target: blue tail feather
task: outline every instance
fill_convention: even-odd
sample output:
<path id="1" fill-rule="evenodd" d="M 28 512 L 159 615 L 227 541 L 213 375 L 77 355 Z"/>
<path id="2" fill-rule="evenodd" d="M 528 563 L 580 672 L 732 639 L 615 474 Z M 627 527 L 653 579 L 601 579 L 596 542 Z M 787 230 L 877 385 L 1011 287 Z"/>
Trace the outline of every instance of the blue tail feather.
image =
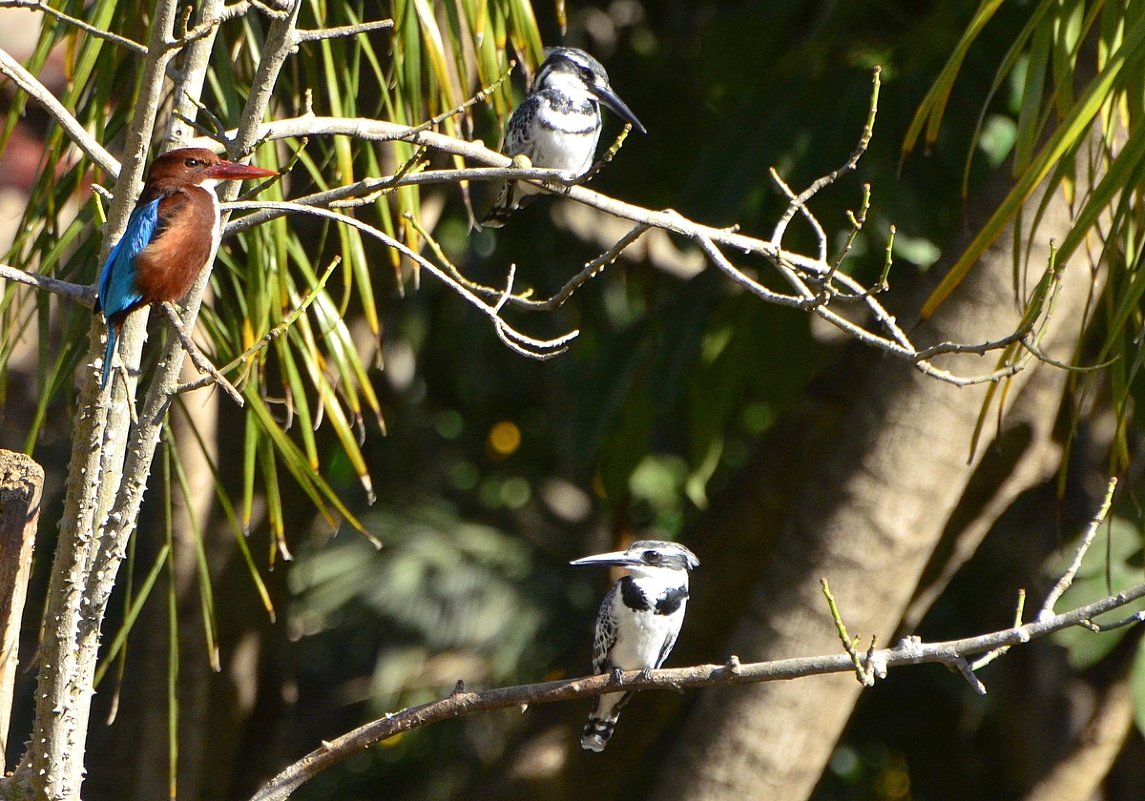
<path id="1" fill-rule="evenodd" d="M 116 351 L 119 329 L 118 325 L 109 321 L 107 325 L 107 336 L 100 388 L 104 389 L 108 383 L 111 367 L 113 357 Z"/>

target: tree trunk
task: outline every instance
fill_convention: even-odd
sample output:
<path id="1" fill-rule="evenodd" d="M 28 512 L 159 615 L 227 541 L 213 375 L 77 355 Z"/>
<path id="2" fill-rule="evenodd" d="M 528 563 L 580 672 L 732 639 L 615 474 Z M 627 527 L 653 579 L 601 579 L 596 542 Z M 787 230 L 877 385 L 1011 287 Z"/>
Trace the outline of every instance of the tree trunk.
<path id="1" fill-rule="evenodd" d="M 0 449 L 0 776 L 5 772 L 5 752 L 7 748 L 15 678 L 17 670 L 22 615 L 27 594 L 44 480 L 44 469 L 27 455 Z"/>
<path id="2" fill-rule="evenodd" d="M 961 389 L 927 378 L 899 361 L 877 361 L 859 386 L 819 466 L 803 489 L 753 590 L 727 651 L 749 662 L 824 653 L 841 649 L 820 588 L 820 577 L 827 577 L 851 633 L 886 640 L 896 632 L 936 547 L 954 519 L 967 519 L 967 504 L 991 519 L 1024 489 L 1046 477 L 1058 463 L 1059 449 L 1051 434 L 1066 374 L 1046 365 L 1032 366 L 1015 377 L 1006 396 L 1009 408 L 991 443 L 993 414 L 975 456 L 967 462 L 971 441 L 986 388 Z M 666 761 L 651 797 L 659 801 L 762 797 L 796 801 L 810 796 L 862 689 L 853 676 L 833 676 L 704 693 Z M 985 341 L 1015 329 L 1018 320 L 1013 287 L 1013 231 L 999 240 L 932 320 L 917 330 L 917 340 Z M 1067 360 L 1077 340 L 1092 276 L 1078 264 L 1067 270 L 1043 349 L 1053 356 Z M 1019 242 L 1031 242 L 1025 263 L 1035 276 L 1048 264 L 1050 238 L 1062 239 L 1070 227 L 1071 211 L 1060 193 L 1053 194 L 1033 240 L 1024 229 Z M 993 360 L 959 357 L 961 371 L 987 372 Z M 749 488 L 731 504 L 751 504 L 766 487 Z M 1034 218 L 1041 191 L 1027 203 L 1026 222 Z M 999 606 L 1011 605 L 1013 598 L 998 598 Z"/>

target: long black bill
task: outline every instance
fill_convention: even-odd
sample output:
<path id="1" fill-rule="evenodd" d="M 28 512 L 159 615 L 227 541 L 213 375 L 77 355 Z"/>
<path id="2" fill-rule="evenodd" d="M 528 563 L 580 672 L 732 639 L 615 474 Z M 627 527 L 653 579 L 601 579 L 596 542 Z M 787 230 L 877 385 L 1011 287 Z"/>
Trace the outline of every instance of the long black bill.
<path id="1" fill-rule="evenodd" d="M 574 566 L 597 565 L 622 566 L 629 566 L 643 564 L 639 558 L 622 551 L 594 555 L 571 561 L 569 564 Z"/>
<path id="2" fill-rule="evenodd" d="M 643 134 L 647 134 L 647 130 L 635 115 L 613 90 L 607 85 L 603 86 L 597 85 L 591 88 L 599 100 L 615 112 L 623 119 L 632 124 L 634 128 Z"/>

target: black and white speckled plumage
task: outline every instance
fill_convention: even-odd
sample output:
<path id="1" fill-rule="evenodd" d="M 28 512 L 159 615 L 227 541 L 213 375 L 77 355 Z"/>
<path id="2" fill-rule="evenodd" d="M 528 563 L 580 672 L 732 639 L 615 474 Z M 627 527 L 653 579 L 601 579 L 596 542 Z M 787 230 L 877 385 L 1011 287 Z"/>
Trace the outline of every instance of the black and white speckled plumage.
<path id="1" fill-rule="evenodd" d="M 586 52 L 573 48 L 550 48 L 526 97 L 510 116 L 500 151 L 511 157 L 526 157 L 531 166 L 563 170 L 572 178 L 583 176 L 592 165 L 601 129 L 600 103 L 604 103 L 641 131 L 646 129 L 611 89 L 605 69 Z M 498 188 L 495 202 L 482 224 L 500 228 L 514 211 L 542 190 L 537 186 L 526 182 L 506 181 Z"/>
<path id="2" fill-rule="evenodd" d="M 669 542 L 646 540 L 637 542 L 624 552 L 604 554 L 574 561 L 574 565 L 602 564 L 622 566 L 630 572 L 616 582 L 605 597 L 599 610 L 594 640 L 593 667 L 595 673 L 607 673 L 616 670 L 634 670 L 649 671 L 660 667 L 676 642 L 684 618 L 689 591 L 688 572 L 700 564 L 688 548 Z M 632 693 L 610 693 L 599 697 L 582 735 L 582 748 L 601 752 L 610 739 L 621 709 Z"/>

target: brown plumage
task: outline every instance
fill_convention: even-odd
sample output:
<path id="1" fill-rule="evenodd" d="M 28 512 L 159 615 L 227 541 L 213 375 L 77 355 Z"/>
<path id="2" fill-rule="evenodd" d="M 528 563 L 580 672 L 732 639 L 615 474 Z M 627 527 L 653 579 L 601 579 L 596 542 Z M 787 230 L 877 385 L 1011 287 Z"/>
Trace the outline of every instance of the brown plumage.
<path id="1" fill-rule="evenodd" d="M 218 202 L 212 187 L 220 181 L 274 176 L 274 171 L 227 161 L 208 150 L 197 148 L 184 148 L 171 151 L 157 158 L 150 167 L 146 183 L 122 237 L 112 249 L 102 268 L 95 310 L 102 313 L 109 328 L 101 383 L 106 385 L 118 334 L 127 315 L 146 304 L 177 301 L 186 295 L 206 265 L 215 247 L 218 234 Z"/>

